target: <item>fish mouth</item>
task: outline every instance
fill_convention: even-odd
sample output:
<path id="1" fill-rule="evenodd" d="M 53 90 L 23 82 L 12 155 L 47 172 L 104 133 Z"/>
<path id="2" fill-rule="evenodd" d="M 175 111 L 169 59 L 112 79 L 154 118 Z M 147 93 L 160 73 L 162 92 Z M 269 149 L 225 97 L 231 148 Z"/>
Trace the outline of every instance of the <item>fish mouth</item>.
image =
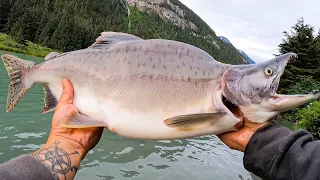
<path id="1" fill-rule="evenodd" d="M 222 103 L 225 107 L 226 108 L 231 112 L 234 117 L 238 119 L 242 119 L 241 115 L 240 114 L 240 107 L 234 104 L 230 101 L 223 95 L 222 96 Z"/>
<path id="2" fill-rule="evenodd" d="M 292 109 L 307 103 L 314 100 L 318 100 L 320 97 L 320 92 L 319 90 L 315 90 L 307 94 L 297 94 L 293 95 L 277 94 L 274 95 L 268 99 L 266 104 L 269 106 L 265 106 L 273 111 L 276 111 L 280 113 L 283 112 L 288 111 L 286 110 Z"/>
<path id="3" fill-rule="evenodd" d="M 240 107 L 233 103 L 225 97 L 225 96 L 222 91 L 222 89 L 218 89 L 215 94 L 214 99 L 214 104 L 217 109 L 222 112 L 228 115 L 233 118 L 237 121 L 241 121 L 243 119 L 241 116 L 240 112 Z"/>
<path id="4" fill-rule="evenodd" d="M 224 89 L 225 87 L 223 79 L 222 80 L 220 86 L 218 86 L 214 92 L 214 96 L 213 100 L 215 108 L 219 111 L 228 115 L 232 118 L 239 122 L 243 120 L 243 117 L 241 117 L 240 108 L 239 106 L 233 103 L 228 99 L 224 93 Z"/>

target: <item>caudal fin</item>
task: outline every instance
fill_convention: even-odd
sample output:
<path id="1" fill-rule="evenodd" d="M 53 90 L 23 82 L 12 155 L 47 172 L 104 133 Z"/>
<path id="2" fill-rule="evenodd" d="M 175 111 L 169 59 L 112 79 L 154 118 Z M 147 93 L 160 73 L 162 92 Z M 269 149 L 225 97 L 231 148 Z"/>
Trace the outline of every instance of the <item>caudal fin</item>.
<path id="1" fill-rule="evenodd" d="M 9 77 L 11 81 L 8 88 L 8 94 L 6 107 L 6 111 L 8 112 L 15 108 L 15 107 L 20 100 L 23 96 L 30 88 L 31 87 L 26 87 L 26 85 L 24 84 L 26 76 L 28 73 L 30 69 L 35 63 L 30 61 L 23 60 L 17 57 L 6 54 L 1 56 L 2 60 L 7 71 Z"/>

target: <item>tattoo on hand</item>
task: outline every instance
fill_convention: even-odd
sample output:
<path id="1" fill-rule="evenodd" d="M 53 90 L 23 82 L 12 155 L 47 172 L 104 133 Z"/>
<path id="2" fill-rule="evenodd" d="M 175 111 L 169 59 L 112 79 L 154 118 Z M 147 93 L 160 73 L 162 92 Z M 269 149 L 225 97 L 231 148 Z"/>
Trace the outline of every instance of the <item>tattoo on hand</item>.
<path id="1" fill-rule="evenodd" d="M 59 179 L 59 177 L 64 177 L 65 180 L 66 180 L 66 177 L 67 173 L 71 172 L 76 173 L 78 169 L 76 166 L 70 166 L 72 165 L 70 157 L 70 155 L 76 155 L 80 154 L 76 151 L 72 153 L 69 154 L 58 146 L 60 142 L 59 141 L 55 141 L 55 145 L 52 146 L 47 148 L 41 149 L 41 150 L 34 153 L 33 156 L 34 156 L 49 168 L 51 169 L 51 170 L 54 174 L 56 179 Z M 63 175 L 61 176 L 58 175 Z"/>

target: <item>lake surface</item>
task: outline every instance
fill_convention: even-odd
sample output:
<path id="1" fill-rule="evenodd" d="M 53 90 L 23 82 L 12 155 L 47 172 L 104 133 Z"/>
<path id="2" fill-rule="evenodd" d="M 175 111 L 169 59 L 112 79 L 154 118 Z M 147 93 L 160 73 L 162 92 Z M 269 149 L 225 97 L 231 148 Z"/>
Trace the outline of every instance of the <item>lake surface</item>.
<path id="1" fill-rule="evenodd" d="M 153 141 L 131 140 L 119 136 L 106 130 L 98 145 L 91 151 L 82 162 L 80 169 L 77 174 L 76 179 L 83 180 L 140 179 L 138 180 L 161 179 L 206 180 L 217 179 L 221 180 L 244 179 L 246 180 L 254 178 L 251 173 L 245 170 L 242 163 L 243 153 L 229 149 L 215 136 L 205 136 L 191 139 L 170 141 Z M 22 99 L 14 110 L 8 113 L 5 110 L 7 95 L 7 87 L 10 82 L 1 60 L 0 72 L 0 163 L 6 162 L 10 159 L 20 155 L 32 152 L 41 147 L 46 141 L 50 129 L 52 113 L 42 115 L 41 111 L 43 107 L 43 90 L 40 84 L 35 85 Z M 0 56 L 5 53 L 12 54 L 24 59 L 38 62 L 44 59 L 10 52 L 0 51 Z"/>

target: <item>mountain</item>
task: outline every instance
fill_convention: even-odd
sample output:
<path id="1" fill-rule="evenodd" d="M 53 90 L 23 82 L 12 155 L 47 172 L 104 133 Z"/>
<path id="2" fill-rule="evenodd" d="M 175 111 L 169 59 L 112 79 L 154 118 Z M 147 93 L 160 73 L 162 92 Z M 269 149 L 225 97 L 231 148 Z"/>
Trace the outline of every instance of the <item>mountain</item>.
<path id="1" fill-rule="evenodd" d="M 255 64 L 256 62 L 251 59 L 244 51 L 240 50 L 238 51 L 245 57 L 249 64 Z"/>
<path id="2" fill-rule="evenodd" d="M 255 60 L 254 62 L 244 51 L 238 49 L 238 50 L 248 62 L 250 64 L 255 64 Z M 226 38 L 227 37 L 222 36 L 218 36 L 220 39 L 226 43 L 227 43 L 233 46 L 234 45 L 230 42 L 231 41 Z"/>
<path id="3" fill-rule="evenodd" d="M 223 42 L 216 35 L 214 31 L 203 20 L 187 7 L 178 0 L 70 0 L 66 1 L 62 0 L 1 0 L 0 7 L 0 12 L 7 12 L 0 14 L 0 31 L 13 36 L 19 43 L 27 40 L 55 49 L 63 51 L 69 51 L 87 47 L 92 44 L 102 31 L 111 31 L 124 32 L 136 35 L 144 39 L 157 38 L 169 39 L 184 42 L 199 47 L 211 55 L 217 60 L 221 62 L 233 64 L 239 64 L 248 63 L 238 50 L 231 45 Z"/>
<path id="4" fill-rule="evenodd" d="M 227 37 L 222 36 L 218 36 L 221 40 L 227 43 L 232 45 L 233 47 L 233 44 L 228 40 L 230 39 L 225 38 Z"/>

